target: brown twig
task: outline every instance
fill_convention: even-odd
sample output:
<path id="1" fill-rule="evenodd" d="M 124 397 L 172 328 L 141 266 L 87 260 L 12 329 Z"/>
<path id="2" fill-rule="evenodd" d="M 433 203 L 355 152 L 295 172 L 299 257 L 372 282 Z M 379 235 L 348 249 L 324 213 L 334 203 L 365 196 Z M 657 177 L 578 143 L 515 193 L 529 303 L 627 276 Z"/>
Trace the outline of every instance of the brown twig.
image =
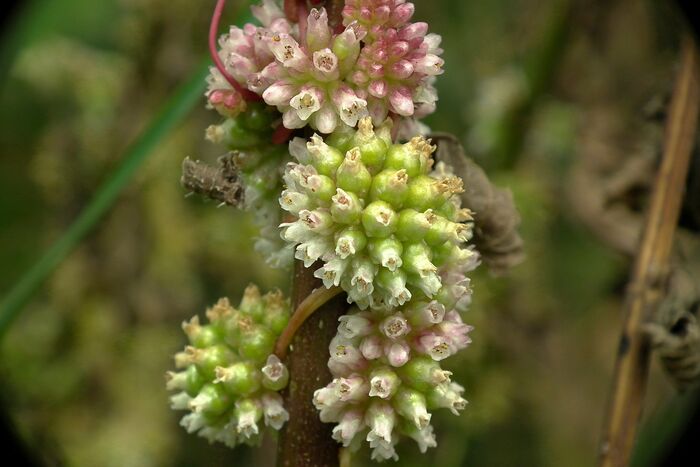
<path id="1" fill-rule="evenodd" d="M 280 434 L 278 456 L 278 467 L 330 467 L 337 466 L 339 462 L 339 444 L 332 439 L 332 425 L 320 422 L 318 413 L 312 402 L 314 391 L 330 383 L 332 377 L 328 368 L 329 346 L 331 339 L 335 336 L 339 317 L 347 311 L 348 306 L 344 294 L 339 294 L 326 302 L 299 327 L 293 338 L 285 361 L 290 373 L 290 383 L 284 392 L 285 406 L 289 413 L 289 419 Z M 296 261 L 292 292 L 292 302 L 296 310 L 315 289 L 323 287 L 321 281 L 313 276 L 313 271 L 317 268 L 304 268 L 300 261 Z"/>
<path id="2" fill-rule="evenodd" d="M 625 318 L 617 356 L 613 383 L 600 450 L 599 467 L 620 467 L 628 465 L 642 409 L 649 364 L 650 348 L 648 339 L 641 329 L 663 297 L 665 279 L 683 195 L 690 157 L 694 142 L 700 101 L 700 72 L 696 47 L 692 38 L 688 35 L 683 42 L 681 69 L 676 81 L 667 124 L 663 158 L 654 186 L 640 246 L 625 299 Z"/>
<path id="3" fill-rule="evenodd" d="M 276 342 L 275 353 L 282 360 L 286 358 L 288 348 L 294 336 L 303 323 L 317 310 L 323 305 L 342 291 L 341 287 L 334 287 L 327 289 L 324 287 L 320 287 L 307 296 L 296 309 L 292 315 L 286 327 Z"/>

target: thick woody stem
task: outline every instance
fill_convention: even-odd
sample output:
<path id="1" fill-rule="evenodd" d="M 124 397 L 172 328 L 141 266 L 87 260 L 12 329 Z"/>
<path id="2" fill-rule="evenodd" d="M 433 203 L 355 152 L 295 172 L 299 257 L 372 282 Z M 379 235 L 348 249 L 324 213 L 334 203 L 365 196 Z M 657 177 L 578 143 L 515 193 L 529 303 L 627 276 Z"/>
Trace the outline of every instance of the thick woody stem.
<path id="1" fill-rule="evenodd" d="M 649 319 L 663 297 L 670 255 L 684 191 L 690 156 L 695 141 L 700 103 L 700 69 L 697 48 L 689 34 L 684 40 L 681 67 L 676 81 L 666 129 L 664 153 L 652 194 L 640 245 L 625 300 L 625 318 L 617 356 L 613 384 L 600 451 L 599 467 L 621 467 L 628 466 L 642 410 L 649 365 L 650 349 L 648 340 L 641 328 Z"/>
<path id="2" fill-rule="evenodd" d="M 327 366 L 330 340 L 335 336 L 339 317 L 347 311 L 347 305 L 344 294 L 339 294 L 327 301 L 305 320 L 294 335 L 285 361 L 290 373 L 290 383 L 284 392 L 285 406 L 290 416 L 280 435 L 278 453 L 278 467 L 333 467 L 339 464 L 339 445 L 331 437 L 332 425 L 322 423 L 312 401 L 314 391 L 328 384 L 332 378 Z M 301 262 L 295 261 L 292 295 L 292 305 L 296 310 L 314 290 L 323 286 L 320 280 L 313 277 L 313 271 L 317 268 L 304 268 Z"/>

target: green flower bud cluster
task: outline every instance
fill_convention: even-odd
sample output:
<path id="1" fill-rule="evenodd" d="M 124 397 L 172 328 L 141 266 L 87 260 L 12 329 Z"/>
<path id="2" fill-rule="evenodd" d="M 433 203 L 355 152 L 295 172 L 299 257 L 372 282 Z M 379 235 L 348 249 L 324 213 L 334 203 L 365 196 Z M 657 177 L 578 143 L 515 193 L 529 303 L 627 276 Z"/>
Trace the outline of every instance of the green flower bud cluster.
<path id="1" fill-rule="evenodd" d="M 454 195 L 463 191 L 461 179 L 452 175 L 439 175 L 446 170 L 433 171 L 432 153 L 436 147 L 423 137 L 416 137 L 404 144 L 391 144 L 391 120 L 374 130 L 370 117 L 360 120 L 357 131 L 336 132 L 325 140 L 315 134 L 308 143 L 298 137 L 290 143 L 290 152 L 300 163 L 288 163 L 284 178 L 287 187 L 279 198 L 282 208 L 297 217 L 294 221 L 283 224 L 283 238 L 297 247 L 295 255 L 308 267 L 320 260 L 324 263 L 314 273 L 328 287 L 340 285 L 347 293 L 349 302 L 354 302 L 361 308 L 385 309 L 402 305 L 413 298 L 442 301 L 451 309 L 458 298 L 450 290 L 443 290 L 443 277 L 474 268 L 476 255 L 464 245 L 471 238 L 470 211 L 461 208 L 459 197 Z"/>
<path id="2" fill-rule="evenodd" d="M 256 224 L 260 229 L 260 235 L 255 242 L 255 249 L 263 255 L 270 266 L 277 267 L 290 266 L 292 259 L 292 249 L 280 239 L 278 227 L 281 221 L 281 213 L 276 199 L 282 189 L 282 174 L 285 162 L 289 159 L 286 145 L 272 145 L 271 140 L 274 120 L 277 115 L 275 111 L 262 103 L 247 103 L 246 111 L 231 118 L 227 118 L 223 123 L 210 126 L 206 132 L 207 139 L 217 144 L 223 145 L 233 152 L 235 164 L 239 171 L 244 191 L 244 209 L 253 213 Z"/>
<path id="3" fill-rule="evenodd" d="M 198 315 L 182 325 L 190 344 L 181 352 L 175 355 L 175 363 L 179 371 L 166 373 L 167 390 L 178 391 L 171 398 L 172 409 L 191 411 L 181 419 L 181 425 L 191 433 L 196 432 L 211 442 L 220 441 L 231 447 L 241 443 L 254 444 L 261 439 L 260 421 L 274 429 L 279 429 L 289 417 L 278 392 L 287 385 L 289 377 L 288 370 L 272 352 L 277 338 L 286 326 L 290 316 L 290 305 L 278 290 L 261 296 L 259 289 L 252 284 L 246 290 L 238 308 L 233 308 L 227 299 L 223 298 L 206 312 L 209 324 L 200 324 Z"/>

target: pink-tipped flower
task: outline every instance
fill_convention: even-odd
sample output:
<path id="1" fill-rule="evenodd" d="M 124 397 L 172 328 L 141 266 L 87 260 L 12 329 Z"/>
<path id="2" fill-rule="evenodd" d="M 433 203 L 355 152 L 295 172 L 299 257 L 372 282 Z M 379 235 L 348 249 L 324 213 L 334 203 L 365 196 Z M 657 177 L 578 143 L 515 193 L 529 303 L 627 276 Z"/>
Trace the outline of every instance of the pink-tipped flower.
<path id="1" fill-rule="evenodd" d="M 347 26 L 353 24 L 355 28 L 365 41 L 370 42 L 380 35 L 383 29 L 390 28 L 399 28 L 407 24 L 413 15 L 415 8 L 413 4 L 404 0 L 347 0 L 342 12 L 343 20 L 343 24 Z"/>
<path id="2" fill-rule="evenodd" d="M 263 5 L 252 7 L 253 14 L 263 25 L 259 27 L 249 23 L 240 28 L 233 25 L 227 34 L 222 35 L 219 40 L 219 56 L 227 73 L 243 87 L 257 93 L 261 92 L 260 86 L 266 81 L 270 82 L 270 69 L 263 73 L 268 66 L 274 62 L 274 56 L 270 50 L 267 37 L 277 34 L 290 34 L 293 30 L 292 25 L 287 21 L 278 5 L 273 0 L 264 0 Z M 215 109 L 225 117 L 232 117 L 245 110 L 245 103 L 241 97 L 232 87 L 217 68 L 212 67 L 207 79 L 208 87 L 206 94 L 209 106 Z"/>
<path id="3" fill-rule="evenodd" d="M 354 84 L 359 96 L 366 99 L 371 116 L 375 122 L 382 122 L 390 112 L 403 117 L 424 116 L 434 111 L 437 94 L 432 84 L 434 76 L 442 74 L 444 61 L 439 56 L 439 35 L 426 35 L 427 23 L 413 23 L 398 29 L 384 29 L 377 35 L 376 40 L 362 48 L 355 67 L 349 79 Z"/>
<path id="4" fill-rule="evenodd" d="M 359 118 L 367 115 L 367 102 L 345 83 L 347 74 L 353 69 L 360 50 L 360 42 L 353 29 L 349 28 L 335 36 L 329 27 L 326 9 L 314 9 L 309 12 L 306 34 L 301 42 L 294 31 L 269 34 L 263 37 L 274 60 L 272 64 L 258 70 L 250 80 L 268 104 L 276 107 L 283 115 L 283 125 L 289 129 L 301 128 L 308 125 L 322 133 L 331 133 L 341 124 L 355 126 Z"/>
<path id="5" fill-rule="evenodd" d="M 316 390 L 313 403 L 320 413 L 321 421 L 338 423 L 333 432 L 334 439 L 353 450 L 358 449 L 364 440 L 368 442 L 375 460 L 396 459 L 395 447 L 401 436 L 410 437 L 417 442 L 421 452 L 436 445 L 430 421 L 432 416 L 428 408 L 446 408 L 457 414 L 467 403 L 461 396 L 463 388 L 450 380 L 451 372 L 441 369 L 440 361 L 470 343 L 467 334 L 472 328 L 464 324 L 455 309 L 446 313 L 444 305 L 436 301 L 416 301 L 397 309 L 362 311 L 355 308 L 339 319 L 338 333 L 331 343 L 328 366 L 334 378 L 327 386 Z"/>

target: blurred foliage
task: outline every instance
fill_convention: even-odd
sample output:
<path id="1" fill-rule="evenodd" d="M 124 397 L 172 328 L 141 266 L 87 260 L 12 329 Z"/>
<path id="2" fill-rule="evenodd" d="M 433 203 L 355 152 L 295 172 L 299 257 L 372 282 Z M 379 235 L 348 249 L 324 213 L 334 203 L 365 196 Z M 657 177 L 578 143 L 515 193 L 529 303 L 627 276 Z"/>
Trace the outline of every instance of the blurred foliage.
<path id="1" fill-rule="evenodd" d="M 451 361 L 456 380 L 465 385 L 471 404 L 461 417 L 436 416 L 439 447 L 422 458 L 414 447 L 402 447 L 400 466 L 587 466 L 593 463 L 617 337 L 622 292 L 629 261 L 597 241 L 570 209 L 566 193 L 568 172 L 578 157 L 585 157 L 586 142 L 599 137 L 586 122 L 602 113 L 629 129 L 616 143 L 622 148 L 634 148 L 639 136 L 634 130 L 647 100 L 670 89 L 678 30 L 672 12 L 652 1 L 636 0 L 608 2 L 509 0 L 490 1 L 438 0 L 417 3 L 417 16 L 443 36 L 447 72 L 437 82 L 441 98 L 439 109 L 428 121 L 433 129 L 455 133 L 498 185 L 511 187 L 522 217 L 527 260 L 505 278 L 492 278 L 482 267 L 473 279 L 476 300 L 464 320 L 476 326 L 473 346 Z M 182 158 L 188 155 L 214 161 L 217 149 L 203 141 L 203 130 L 217 118 L 201 106 L 182 127 L 163 141 L 98 229 L 65 261 L 0 344 L 2 399 L 25 438 L 51 465 L 116 466 L 270 465 L 270 451 L 227 450 L 186 434 L 168 408 L 163 376 L 172 354 L 183 345 L 179 323 L 223 295 L 237 300 L 249 280 L 266 287 L 287 286 L 288 274 L 267 269 L 252 250 L 253 225 L 246 215 L 185 196 L 178 183 Z M 0 78 L 6 77 L 0 98 L 0 184 L 0 290 L 5 291 L 25 268 L 69 225 L 175 85 L 189 75 L 204 54 L 210 4 L 188 0 L 51 0 L 31 3 L 16 20 L 3 42 Z M 648 401 L 649 414 L 672 397 L 670 386 L 655 369 Z M 644 139 L 648 151 L 659 151 L 660 136 Z M 353 465 L 367 465 L 367 455 L 358 455 Z"/>

